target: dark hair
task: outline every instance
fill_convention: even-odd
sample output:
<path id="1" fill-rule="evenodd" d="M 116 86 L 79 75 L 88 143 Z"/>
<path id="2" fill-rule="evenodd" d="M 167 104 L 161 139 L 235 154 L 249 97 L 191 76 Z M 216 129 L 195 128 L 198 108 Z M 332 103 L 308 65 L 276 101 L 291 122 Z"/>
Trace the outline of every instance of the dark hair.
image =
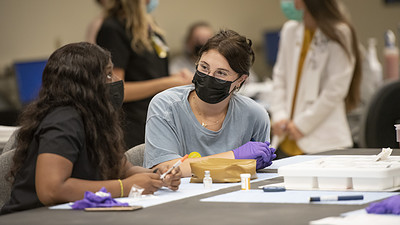
<path id="1" fill-rule="evenodd" d="M 358 42 L 356 33 L 354 28 L 342 12 L 340 11 L 339 6 L 336 0 L 303 0 L 309 12 L 316 22 L 319 29 L 327 36 L 332 40 L 338 42 L 342 48 L 346 51 L 349 56 L 353 54 L 355 58 L 355 67 L 352 79 L 348 93 L 345 99 L 346 109 L 348 111 L 350 111 L 356 107 L 360 100 L 360 86 L 362 73 L 361 70 L 361 60 L 360 53 L 358 47 Z M 351 49 L 347 49 L 343 35 L 343 34 L 337 32 L 336 26 L 340 24 L 345 24 L 350 28 L 352 38 Z"/>
<path id="2" fill-rule="evenodd" d="M 226 58 L 231 68 L 237 73 L 241 76 L 245 74 L 249 76 L 249 71 L 255 59 L 254 53 L 251 47 L 252 43 L 250 39 L 240 35 L 236 32 L 231 30 L 220 30 L 218 33 L 208 40 L 206 44 L 202 47 L 199 53 L 199 59 L 203 53 L 213 49 L 218 51 L 222 55 Z"/>
<path id="3" fill-rule="evenodd" d="M 60 48 L 53 53 L 48 60 L 43 73 L 42 84 L 38 99 L 26 107 L 26 108 L 19 119 L 20 129 L 17 136 L 17 148 L 13 159 L 14 163 L 9 174 L 9 178 L 13 178 L 22 166 L 27 154 L 28 147 L 34 137 L 34 133 L 46 115 L 55 108 L 61 106 L 70 106 L 75 108 L 81 116 L 84 124 L 85 132 L 85 140 L 90 160 L 93 165 L 97 166 L 103 178 L 116 178 L 121 175 L 122 161 L 124 154 L 123 137 L 121 128 L 119 123 L 120 119 L 120 113 L 113 108 L 110 95 L 106 83 L 107 69 L 110 65 L 111 61 L 110 53 L 96 45 L 85 42 L 80 42 L 66 45 Z"/>

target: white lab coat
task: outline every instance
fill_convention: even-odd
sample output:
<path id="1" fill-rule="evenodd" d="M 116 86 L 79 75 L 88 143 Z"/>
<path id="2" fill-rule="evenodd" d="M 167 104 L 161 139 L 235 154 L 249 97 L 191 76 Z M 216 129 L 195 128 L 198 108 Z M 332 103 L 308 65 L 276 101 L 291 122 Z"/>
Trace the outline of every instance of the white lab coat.
<path id="1" fill-rule="evenodd" d="M 338 43 L 331 40 L 318 29 L 317 29 L 312 40 L 303 65 L 303 71 L 298 89 L 297 98 L 295 109 L 293 116 L 293 120 L 298 128 L 305 136 L 297 141 L 298 146 L 306 153 L 310 154 L 333 149 L 340 149 L 352 146 L 352 139 L 350 129 L 346 117 L 345 104 L 344 100 L 347 95 L 355 66 L 355 60 L 353 54 L 350 58 L 345 51 Z M 273 77 L 274 97 L 271 106 L 272 121 L 275 122 L 285 119 L 289 119 L 292 108 L 292 102 L 295 86 L 299 59 L 303 41 L 304 33 L 304 24 L 296 21 L 288 21 L 282 28 L 279 47 L 278 58 L 273 70 Z M 351 31 L 347 25 L 343 24 L 337 26 L 338 30 L 345 41 L 346 45 L 351 49 Z"/>

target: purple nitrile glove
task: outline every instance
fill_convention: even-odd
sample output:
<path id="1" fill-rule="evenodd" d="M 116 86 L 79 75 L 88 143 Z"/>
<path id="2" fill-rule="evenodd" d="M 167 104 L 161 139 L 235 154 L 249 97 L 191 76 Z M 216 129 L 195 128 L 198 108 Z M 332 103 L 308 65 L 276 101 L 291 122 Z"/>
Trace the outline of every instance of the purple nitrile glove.
<path id="1" fill-rule="evenodd" d="M 266 168 L 264 167 L 271 165 L 271 161 L 277 156 L 274 153 L 275 149 L 271 148 L 270 150 L 269 146 L 269 142 L 253 142 L 251 141 L 233 150 L 234 155 L 236 160 L 237 159 L 255 159 L 257 160 L 256 169 Z"/>
<path id="2" fill-rule="evenodd" d="M 262 157 L 260 157 L 256 158 L 257 162 L 257 165 L 259 165 L 257 169 L 262 169 L 271 165 L 272 165 L 272 160 L 276 158 L 277 157 L 276 154 L 272 153 L 274 154 L 271 154 L 270 160 L 266 162 L 264 162 Z"/>
<path id="3" fill-rule="evenodd" d="M 84 199 L 76 201 L 74 203 L 71 207 L 74 209 L 81 209 L 97 207 L 103 207 L 124 206 L 129 206 L 129 204 L 127 203 L 122 203 L 117 201 L 112 198 L 110 193 L 103 187 L 104 188 L 101 188 L 99 192 L 94 193 L 87 191 L 86 191 L 84 195 Z"/>
<path id="4" fill-rule="evenodd" d="M 377 214 L 391 214 L 400 215 L 400 195 L 396 195 L 379 202 L 373 203 L 370 204 L 366 209 L 366 210 L 368 213 Z"/>
<path id="5" fill-rule="evenodd" d="M 257 165 L 259 165 L 259 168 L 256 169 L 261 169 L 269 166 L 272 165 L 272 160 L 276 158 L 278 156 L 275 153 L 276 149 L 271 147 L 268 147 L 268 150 L 272 153 L 270 154 L 266 154 L 271 156 L 270 157 L 268 161 L 264 162 L 262 157 L 260 157 L 256 158 L 257 162 Z M 265 142 L 268 146 L 270 145 L 269 142 Z"/>

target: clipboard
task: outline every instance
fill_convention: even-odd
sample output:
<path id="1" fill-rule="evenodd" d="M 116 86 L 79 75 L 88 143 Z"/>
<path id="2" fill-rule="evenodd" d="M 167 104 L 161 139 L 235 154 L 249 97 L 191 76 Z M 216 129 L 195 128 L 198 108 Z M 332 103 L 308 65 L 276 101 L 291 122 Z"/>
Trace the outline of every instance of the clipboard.
<path id="1" fill-rule="evenodd" d="M 89 212 L 97 212 L 114 211 L 131 211 L 138 210 L 144 208 L 141 206 L 119 206 L 115 207 L 99 207 L 89 208 L 85 208 L 84 211 Z"/>

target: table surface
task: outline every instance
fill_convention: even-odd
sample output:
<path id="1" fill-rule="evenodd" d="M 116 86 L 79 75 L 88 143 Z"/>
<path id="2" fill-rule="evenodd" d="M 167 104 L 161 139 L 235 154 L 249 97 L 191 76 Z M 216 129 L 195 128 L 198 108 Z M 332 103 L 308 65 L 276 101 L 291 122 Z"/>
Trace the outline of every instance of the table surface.
<path id="1" fill-rule="evenodd" d="M 97 225 L 104 224 L 175 224 L 190 224 L 194 225 L 207 224 L 227 225 L 238 224 L 278 224 L 282 225 L 287 224 L 297 224 L 295 225 L 307 224 L 311 221 L 331 216 L 338 216 L 342 213 L 365 208 L 369 204 L 359 205 L 333 205 L 270 203 L 226 203 L 200 202 L 200 199 L 234 191 L 239 190 L 241 186 L 237 186 L 209 193 L 162 204 L 134 211 L 120 212 L 89 212 L 70 210 L 50 210 L 46 207 L 39 208 L 11 214 L 0 216 L 0 224 L 29 224 L 34 225 L 39 224 L 43 225 L 52 224 L 66 224 L 70 225 L 77 224 L 93 224 Z M 379 153 L 381 149 L 347 149 L 345 150 L 337 150 L 320 153 L 317 155 L 373 155 Z M 256 189 L 260 185 L 283 182 L 283 177 L 278 177 L 273 179 L 252 183 L 252 189 Z M 394 149 L 392 155 L 400 155 L 400 149 Z"/>

